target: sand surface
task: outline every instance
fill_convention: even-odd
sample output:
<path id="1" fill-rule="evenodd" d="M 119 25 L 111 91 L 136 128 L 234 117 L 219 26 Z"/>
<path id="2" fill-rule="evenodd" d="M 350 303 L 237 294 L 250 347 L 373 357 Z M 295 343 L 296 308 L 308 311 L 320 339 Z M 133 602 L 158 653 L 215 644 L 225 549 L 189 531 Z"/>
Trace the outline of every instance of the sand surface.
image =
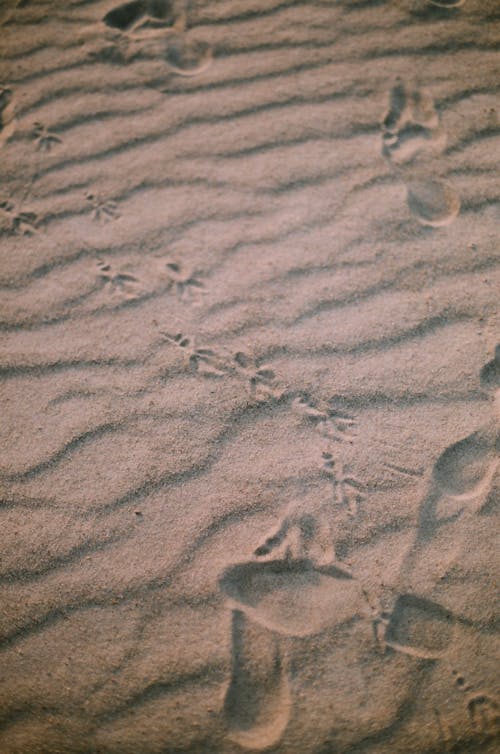
<path id="1" fill-rule="evenodd" d="M 500 180 L 500 9 L 497 0 L 202 0 L 194 2 L 93 0 L 0 0 L 0 437 L 0 753 L 5 754 L 237 754 L 423 754 L 497 752 L 499 747 L 498 504 L 500 493 Z"/>

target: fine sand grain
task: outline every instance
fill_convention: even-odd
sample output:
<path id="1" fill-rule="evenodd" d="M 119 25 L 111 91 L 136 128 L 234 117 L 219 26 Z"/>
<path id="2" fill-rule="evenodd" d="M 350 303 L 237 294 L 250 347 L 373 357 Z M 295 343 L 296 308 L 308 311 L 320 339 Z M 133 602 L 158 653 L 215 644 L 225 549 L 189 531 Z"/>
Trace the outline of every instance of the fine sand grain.
<path id="1" fill-rule="evenodd" d="M 2 0 L 0 10 L 0 437 L 0 753 L 5 754 L 335 754 L 494 754 L 500 745 L 498 504 L 500 495 L 500 124 L 500 9 L 497 0 L 47 0 Z"/>

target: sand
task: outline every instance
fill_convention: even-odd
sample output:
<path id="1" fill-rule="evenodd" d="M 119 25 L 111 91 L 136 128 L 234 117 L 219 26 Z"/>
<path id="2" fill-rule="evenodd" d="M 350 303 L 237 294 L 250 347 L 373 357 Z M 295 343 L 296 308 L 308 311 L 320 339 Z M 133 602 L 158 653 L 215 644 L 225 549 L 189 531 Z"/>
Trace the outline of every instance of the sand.
<path id="1" fill-rule="evenodd" d="M 1 402 L 0 747 L 2 754 L 184 754 L 423 754 L 495 752 L 500 744 L 500 689 L 498 683 L 498 504 L 500 493 L 500 191 L 499 174 L 500 9 L 496 0 L 202 0 L 188 3 L 165 0 L 2 0 L 0 12 L 0 398 Z"/>

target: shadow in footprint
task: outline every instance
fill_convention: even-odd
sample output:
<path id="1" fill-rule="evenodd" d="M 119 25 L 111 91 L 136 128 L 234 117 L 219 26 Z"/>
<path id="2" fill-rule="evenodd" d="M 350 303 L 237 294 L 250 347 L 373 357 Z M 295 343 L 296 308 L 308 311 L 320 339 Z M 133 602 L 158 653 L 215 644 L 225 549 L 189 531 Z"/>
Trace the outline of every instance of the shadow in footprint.
<path id="1" fill-rule="evenodd" d="M 281 651 L 279 637 L 274 633 L 253 622 L 240 610 L 232 610 L 232 676 L 224 699 L 224 715 L 231 739 L 245 748 L 264 749 L 276 744 L 281 738 L 289 721 L 291 705 L 291 695 L 286 658 Z"/>
<path id="2" fill-rule="evenodd" d="M 454 626 L 456 621 L 451 613 L 432 601 L 409 594 L 399 596 L 390 617 L 385 636 L 385 643 L 392 648 L 412 656 L 427 659 L 437 659 L 443 655 L 452 640 Z"/>
<path id="3" fill-rule="evenodd" d="M 176 22 L 175 4 L 170 0 L 130 0 L 132 1 L 115 7 L 104 16 L 103 21 L 108 26 L 123 32 L 131 30 L 134 27 L 141 21 L 146 18 L 145 23 L 154 26 L 167 26 L 172 25 Z"/>
<path id="4" fill-rule="evenodd" d="M 148 4 L 147 0 L 132 0 L 132 1 L 116 7 L 106 14 L 103 19 L 104 23 L 108 26 L 122 31 L 126 31 L 133 27 L 140 19 L 144 17 L 147 11 Z"/>
<path id="5" fill-rule="evenodd" d="M 488 437 L 479 433 L 475 433 L 449 446 L 441 455 L 435 465 L 433 472 L 434 481 L 438 484 L 443 493 L 461 499 L 466 499 L 481 494 L 491 483 L 498 461 L 498 450 Z"/>

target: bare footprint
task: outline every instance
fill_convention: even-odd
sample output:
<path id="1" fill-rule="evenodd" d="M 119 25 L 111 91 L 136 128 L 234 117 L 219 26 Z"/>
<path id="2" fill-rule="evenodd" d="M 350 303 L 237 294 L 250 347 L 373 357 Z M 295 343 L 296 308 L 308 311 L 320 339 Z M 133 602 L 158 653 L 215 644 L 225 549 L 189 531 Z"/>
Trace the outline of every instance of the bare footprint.
<path id="1" fill-rule="evenodd" d="M 219 581 L 219 586 L 229 600 L 232 609 L 242 611 L 256 623 L 279 634 L 298 637 L 316 634 L 357 618 L 368 618 L 371 614 L 367 601 L 361 586 L 346 570 L 336 565 L 314 566 L 310 560 L 270 560 L 258 562 L 250 562 L 232 566 L 223 573 Z"/>
<path id="2" fill-rule="evenodd" d="M 13 94 L 11 89 L 4 87 L 0 87 L 0 146 L 6 142 L 12 135 L 15 129 L 14 108 Z"/>
<path id="3" fill-rule="evenodd" d="M 402 165 L 410 162 L 422 153 L 427 154 L 431 151 L 440 153 L 445 145 L 445 135 L 440 125 L 439 117 L 431 97 L 424 91 L 407 87 L 399 78 L 389 95 L 389 107 L 382 124 L 383 135 L 382 140 L 384 156 L 393 164 Z"/>
<path id="4" fill-rule="evenodd" d="M 206 70 L 211 64 L 213 60 L 213 48 L 206 42 L 198 40 L 189 41 L 185 35 L 178 34 L 169 38 L 165 54 L 165 58 L 172 72 L 182 76 L 195 76 L 200 74 Z"/>
<path id="5" fill-rule="evenodd" d="M 410 181 L 407 185 L 407 200 L 410 211 L 418 219 L 421 224 L 433 227 L 441 227 L 450 224 L 459 214 L 461 204 L 459 197 L 452 187 L 443 181 L 430 179 L 425 180 Z"/>
<path id="6" fill-rule="evenodd" d="M 276 744 L 282 737 L 290 718 L 291 702 L 290 685 L 286 657 L 281 649 L 279 637 L 274 633 L 253 622 L 241 611 L 236 609 L 232 611 L 232 666 L 231 679 L 225 695 L 224 704 L 224 716 L 228 729 L 230 739 L 245 748 L 261 750 Z"/>
<path id="7" fill-rule="evenodd" d="M 407 186 L 407 201 L 410 211 L 421 224 L 432 227 L 442 227 L 452 222 L 460 211 L 460 199 L 452 187 L 437 176 L 436 159 L 443 151 L 446 141 L 446 135 L 442 128 L 433 100 L 429 94 L 417 88 L 409 88 L 399 78 L 389 95 L 389 107 L 382 123 L 382 152 L 397 174 Z"/>
<path id="8" fill-rule="evenodd" d="M 130 2 L 116 6 L 104 16 L 103 21 L 107 26 L 122 32 L 125 32 L 148 26 L 160 28 L 171 27 L 176 23 L 179 14 L 175 3 L 171 0 L 133 0 Z"/>
<path id="9" fill-rule="evenodd" d="M 433 475 L 434 480 L 444 494 L 463 500 L 482 495 L 489 486 L 499 463 L 498 451 L 488 437 L 476 432 L 452 445 L 444 451 L 434 466 Z"/>
<path id="10" fill-rule="evenodd" d="M 452 641 L 454 630 L 455 620 L 451 613 L 434 602 L 408 594 L 399 596 L 388 620 L 384 639 L 386 645 L 400 652 L 424 659 L 437 659 L 442 656 Z"/>

